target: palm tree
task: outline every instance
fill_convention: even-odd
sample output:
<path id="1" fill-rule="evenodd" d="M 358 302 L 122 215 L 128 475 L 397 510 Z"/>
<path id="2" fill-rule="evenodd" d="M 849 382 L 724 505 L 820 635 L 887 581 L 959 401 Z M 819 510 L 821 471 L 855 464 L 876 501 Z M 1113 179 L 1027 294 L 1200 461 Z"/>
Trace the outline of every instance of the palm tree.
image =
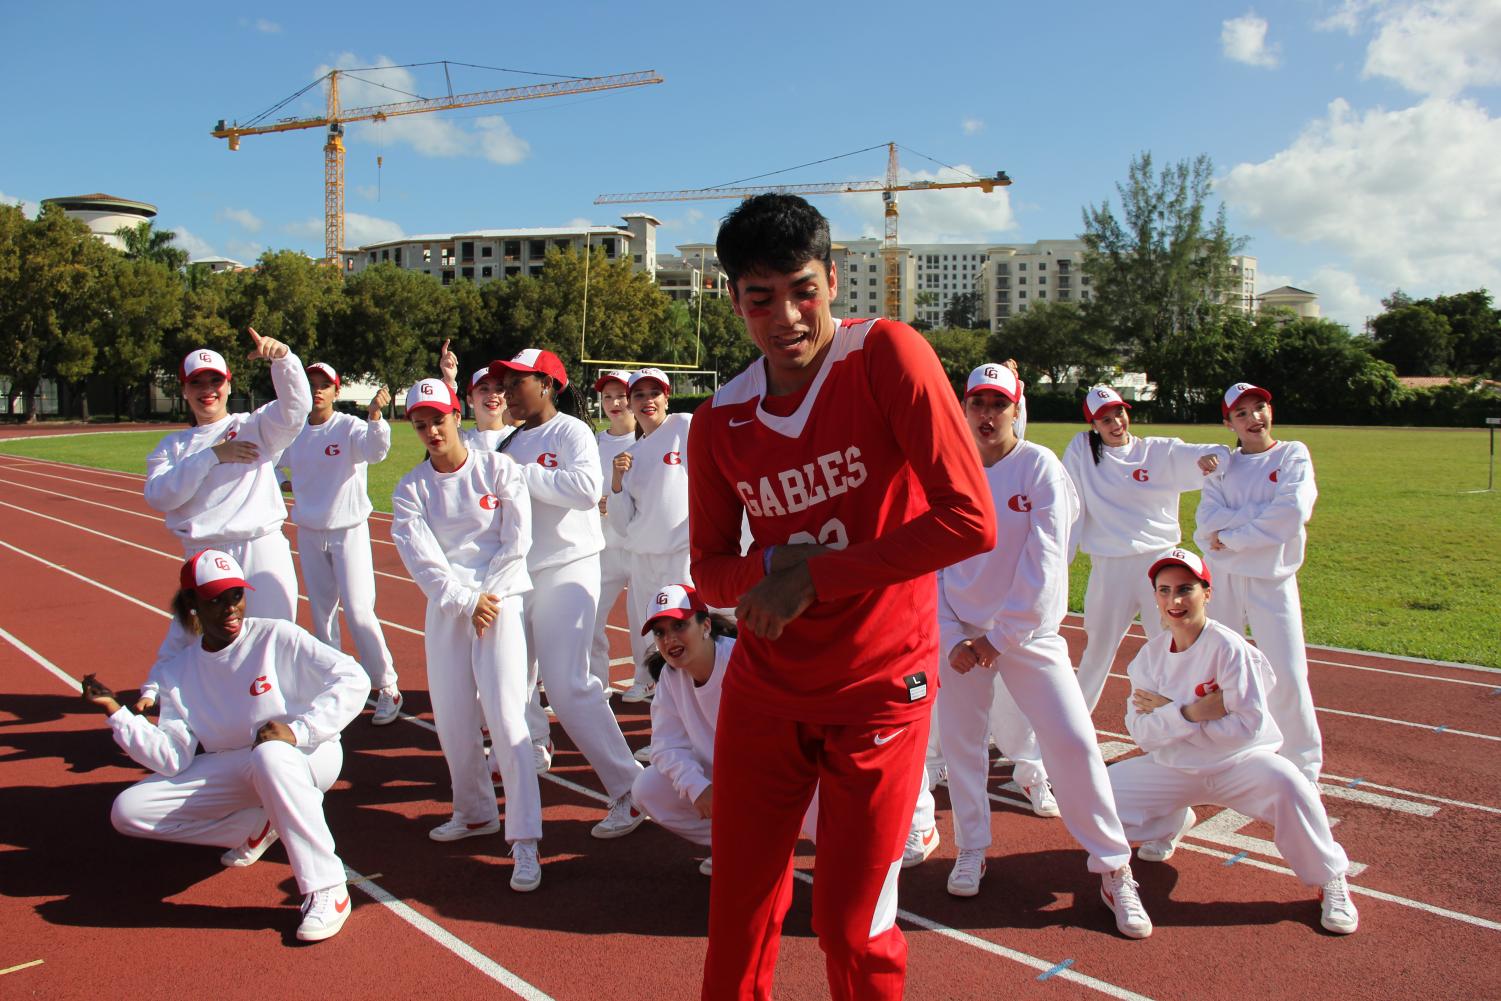
<path id="1" fill-rule="evenodd" d="M 185 268 L 188 258 L 188 252 L 173 245 L 176 232 L 156 229 L 150 221 L 143 221 L 132 227 L 128 226 L 117 229 L 115 234 L 124 242 L 124 253 L 128 259 L 145 259 L 162 265 L 175 272 Z"/>

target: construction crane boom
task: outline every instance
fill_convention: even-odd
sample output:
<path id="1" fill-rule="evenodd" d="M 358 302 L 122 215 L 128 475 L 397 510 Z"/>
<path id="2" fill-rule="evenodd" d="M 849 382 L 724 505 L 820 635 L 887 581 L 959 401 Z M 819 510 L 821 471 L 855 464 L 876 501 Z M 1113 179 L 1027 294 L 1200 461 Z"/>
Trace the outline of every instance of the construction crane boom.
<path id="1" fill-rule="evenodd" d="M 319 116 L 281 119 L 270 123 L 241 126 L 220 120 L 211 132 L 211 137 L 228 140 L 229 150 L 238 150 L 242 137 L 316 128 L 328 128 L 325 146 L 325 256 L 335 264 L 344 241 L 344 125 L 364 121 L 380 121 L 400 116 L 663 83 L 663 78 L 651 70 L 605 76 L 576 78 L 515 88 L 479 91 L 354 108 L 340 108 L 338 79 L 349 71 L 332 70 L 317 82 L 327 81 L 327 112 Z"/>
<path id="2" fill-rule="evenodd" d="M 885 316 L 901 319 L 898 234 L 898 209 L 896 196 L 897 192 L 974 188 L 990 194 L 997 187 L 1009 186 L 1013 182 L 1003 170 L 992 176 L 960 181 L 900 181 L 897 144 L 889 142 L 887 171 L 884 180 L 875 180 L 763 186 L 738 186 L 609 194 L 599 195 L 594 204 L 611 204 L 744 198 L 767 193 L 803 195 L 822 195 L 881 192 L 884 204 L 884 233 L 882 249 L 885 292 Z"/>

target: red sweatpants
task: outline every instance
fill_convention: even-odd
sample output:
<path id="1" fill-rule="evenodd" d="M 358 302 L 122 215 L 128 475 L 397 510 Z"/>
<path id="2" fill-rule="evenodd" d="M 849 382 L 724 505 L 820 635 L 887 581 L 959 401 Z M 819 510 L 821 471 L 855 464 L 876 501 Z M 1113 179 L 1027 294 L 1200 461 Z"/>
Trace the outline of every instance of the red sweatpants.
<path id="1" fill-rule="evenodd" d="M 905 724 L 812 725 L 770 716 L 726 692 L 721 703 L 715 741 L 712 840 L 714 871 L 710 894 L 709 941 L 702 992 L 703 1001 L 767 1001 L 770 997 L 782 923 L 792 898 L 792 860 L 801 824 L 816 787 L 820 796 L 813 901 L 813 925 L 824 954 L 833 1001 L 871 1001 L 902 998 L 907 951 L 903 933 L 895 926 L 897 881 L 903 849 L 922 778 L 930 721 L 927 714 Z"/>

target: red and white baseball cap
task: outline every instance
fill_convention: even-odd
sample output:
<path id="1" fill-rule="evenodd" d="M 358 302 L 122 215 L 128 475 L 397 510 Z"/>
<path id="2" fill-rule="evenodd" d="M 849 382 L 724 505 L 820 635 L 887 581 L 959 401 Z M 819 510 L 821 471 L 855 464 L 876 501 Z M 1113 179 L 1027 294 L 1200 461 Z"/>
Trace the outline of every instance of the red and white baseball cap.
<path id="1" fill-rule="evenodd" d="M 180 368 L 180 381 L 185 383 L 195 374 L 200 371 L 209 371 L 221 374 L 227 381 L 233 377 L 223 356 L 217 352 L 206 348 L 201 348 L 190 352 L 184 359 Z"/>
<path id="2" fill-rule="evenodd" d="M 1086 421 L 1093 422 L 1100 411 L 1110 406 L 1119 405 L 1128 410 L 1132 408 L 1113 387 L 1103 385 L 1091 387 L 1084 399 L 1082 406 Z"/>
<path id="3" fill-rule="evenodd" d="M 1247 382 L 1238 382 L 1230 387 L 1226 392 L 1222 401 L 1222 415 L 1228 417 L 1230 413 L 1243 397 L 1248 395 L 1257 396 L 1271 403 L 1272 395 L 1267 390 Z"/>
<path id="4" fill-rule="evenodd" d="M 612 381 L 618 381 L 629 388 L 632 373 L 624 370 L 605 370 L 600 373 L 593 385 L 594 392 L 602 392 L 606 384 Z"/>
<path id="5" fill-rule="evenodd" d="M 974 393 L 982 391 L 994 391 L 1000 393 L 1013 403 L 1017 402 L 1021 394 L 1020 385 L 1015 375 L 1007 365 L 988 363 L 973 369 L 968 378 L 965 393 L 966 398 Z"/>
<path id="6" fill-rule="evenodd" d="M 639 383 L 643 381 L 653 381 L 659 384 L 662 388 L 664 395 L 671 396 L 671 386 L 668 376 L 661 369 L 653 367 L 645 367 L 630 374 L 628 386 L 631 390 Z"/>
<path id="7" fill-rule="evenodd" d="M 1149 581 L 1154 581 L 1160 570 L 1168 566 L 1182 566 L 1207 586 L 1212 586 L 1210 570 L 1198 554 L 1183 548 L 1175 548 L 1154 562 L 1148 570 Z"/>
<path id="8" fill-rule="evenodd" d="M 254 590 L 246 581 L 241 567 L 233 557 L 220 550 L 206 549 L 189 558 L 183 565 L 180 572 L 180 587 L 184 590 L 193 590 L 201 598 L 212 599 L 229 589 L 239 587 Z"/>
<path id="9" fill-rule="evenodd" d="M 674 584 L 666 586 L 656 594 L 652 601 L 650 615 L 644 624 L 641 632 L 643 636 L 651 634 L 653 624 L 660 619 L 684 620 L 708 609 L 693 588 L 683 585 Z"/>
<path id="10" fill-rule="evenodd" d="M 487 366 L 476 370 L 472 375 L 468 386 L 471 393 L 480 380 L 491 374 L 492 370 L 490 366 Z"/>
<path id="11" fill-rule="evenodd" d="M 322 362 L 316 362 L 307 366 L 307 372 L 318 371 L 328 378 L 336 388 L 340 386 L 340 380 L 338 375 L 334 369 L 326 363 Z"/>
<path id="12" fill-rule="evenodd" d="M 496 360 L 489 365 L 492 371 L 497 369 L 522 373 L 533 373 L 546 375 L 556 380 L 560 388 L 568 386 L 568 379 L 565 367 L 557 355 L 549 351 L 538 349 L 525 349 L 508 360 Z"/>
<path id="13" fill-rule="evenodd" d="M 435 378 L 424 378 L 412 386 L 407 393 L 405 408 L 408 415 L 417 409 L 426 407 L 438 410 L 440 414 L 451 412 L 461 412 L 461 404 L 453 390 L 442 380 Z"/>

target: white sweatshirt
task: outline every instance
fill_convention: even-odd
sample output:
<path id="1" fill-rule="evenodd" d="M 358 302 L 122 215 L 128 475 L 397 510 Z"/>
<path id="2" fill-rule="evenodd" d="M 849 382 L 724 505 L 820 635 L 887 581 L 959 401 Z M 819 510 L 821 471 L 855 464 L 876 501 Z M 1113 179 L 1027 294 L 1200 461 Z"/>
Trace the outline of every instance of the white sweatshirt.
<path id="1" fill-rule="evenodd" d="M 612 481 L 613 459 L 636 443 L 637 439 L 633 432 L 620 436 L 613 435 L 608 429 L 598 433 L 596 437 L 599 453 L 607 511 L 610 499 L 613 495 L 609 488 Z M 607 515 L 603 516 L 602 524 L 606 549 L 617 550 L 623 548 L 625 542 L 616 525 Z"/>
<path id="2" fill-rule="evenodd" d="M 271 374 L 278 398 L 248 414 L 231 414 L 211 424 L 177 431 L 165 436 L 148 458 L 145 498 L 152 507 L 165 514 L 166 527 L 183 541 L 185 552 L 195 551 L 214 543 L 254 539 L 279 530 L 287 515 L 273 463 L 301 432 L 311 408 L 311 394 L 304 366 L 292 353 L 271 363 Z M 259 446 L 259 457 L 255 463 L 219 463 L 211 447 L 230 439 L 254 442 Z"/>
<path id="3" fill-rule="evenodd" d="M 210 654 L 197 641 L 154 669 L 161 682 L 159 723 L 155 724 L 123 707 L 109 718 L 116 742 L 140 765 L 166 777 L 179 774 L 191 764 L 200 743 L 207 753 L 252 748 L 257 729 L 268 720 L 287 723 L 302 748 L 338 740 L 340 732 L 364 709 L 370 679 L 355 659 L 321 642 L 294 623 L 276 619 L 245 618 L 237 638 L 225 649 Z"/>
<path id="4" fill-rule="evenodd" d="M 1062 459 L 1080 498 L 1081 516 L 1076 539 L 1079 548 L 1092 556 L 1121 557 L 1160 552 L 1180 544 L 1179 502 L 1182 492 L 1200 489 L 1207 479 L 1196 463 L 1206 455 L 1218 455 L 1221 465 L 1213 475 L 1218 476 L 1230 456 L 1227 446 L 1188 444 L 1177 438 L 1131 436 L 1126 444 L 1116 447 L 1102 445 L 1100 463 L 1094 463 L 1088 432 L 1080 432 L 1069 442 Z"/>
<path id="5" fill-rule="evenodd" d="M 1173 701 L 1146 714 L 1139 713 L 1128 699 L 1125 725 L 1136 743 L 1158 763 L 1192 773 L 1214 772 L 1233 765 L 1254 752 L 1275 752 L 1281 747 L 1282 735 L 1267 710 L 1267 694 L 1276 681 L 1266 656 L 1225 625 L 1211 619 L 1193 645 L 1181 653 L 1170 652 L 1174 637 L 1167 631 L 1145 644 L 1128 667 L 1131 688 L 1154 692 Z M 1183 718 L 1181 709 L 1218 689 L 1223 691 L 1227 715 L 1217 720 L 1197 724 Z"/>
<path id="6" fill-rule="evenodd" d="M 1069 539 L 1078 510 L 1077 494 L 1062 465 L 1049 449 L 1023 440 L 1011 453 L 984 470 L 997 516 L 997 541 L 994 548 L 939 571 L 938 608 L 942 657 L 960 640 L 984 635 L 1001 654 L 1032 637 L 1055 633 L 1067 609 Z"/>
<path id="7" fill-rule="evenodd" d="M 298 527 L 320 530 L 333 530 L 350 528 L 367 520 L 372 510 L 367 489 L 367 465 L 382 462 L 390 451 L 391 431 L 389 423 L 382 419 L 372 421 L 336 412 L 322 425 L 307 425 L 282 455 L 280 465 L 289 471 L 295 499 L 290 518 Z"/>
<path id="8" fill-rule="evenodd" d="M 731 636 L 715 637 L 715 660 L 712 674 L 703 685 L 697 685 L 686 672 L 665 665 L 658 681 L 651 709 L 652 730 L 651 765 L 670 781 L 679 794 L 693 802 L 712 782 L 713 752 L 722 681 L 735 641 Z"/>
<path id="9" fill-rule="evenodd" d="M 597 508 L 601 493 L 602 479 L 597 444 L 590 428 L 579 419 L 560 413 L 545 423 L 533 429 L 518 429 L 505 446 L 504 453 L 514 459 L 522 471 L 532 504 L 532 540 L 527 565 L 532 572 L 566 564 L 602 551 L 605 544 Z"/>
<path id="10" fill-rule="evenodd" d="M 1210 565 L 1212 575 L 1224 572 L 1248 577 L 1282 579 L 1295 574 L 1305 559 L 1307 521 L 1311 518 L 1318 491 L 1307 446 L 1297 441 L 1280 441 L 1265 452 L 1247 455 L 1238 449 L 1232 452 L 1224 473 L 1205 484 L 1197 514 L 1197 526 L 1194 539 Z M 1211 550 L 1209 535 L 1217 530 L 1225 550 Z"/>
<path id="11" fill-rule="evenodd" d="M 608 519 L 624 538 L 627 551 L 638 553 L 665 554 L 688 550 L 688 484 L 687 443 L 692 414 L 668 414 L 657 430 L 635 442 L 628 450 L 632 456 L 632 468 L 623 475 L 621 491 L 608 493 Z"/>
<path id="12" fill-rule="evenodd" d="M 461 431 L 461 439 L 468 448 L 484 451 L 495 451 L 517 428 L 507 425 L 497 429 L 483 430 L 476 428 L 466 428 Z"/>
<path id="13" fill-rule="evenodd" d="M 445 614 L 465 618 L 472 615 L 482 592 L 503 598 L 533 589 L 526 562 L 531 536 L 532 515 L 527 489 L 516 463 L 507 455 L 470 449 L 463 465 L 452 473 L 438 473 L 428 461 L 422 461 L 403 477 L 393 493 L 392 539 L 408 571 L 429 600 Z"/>

